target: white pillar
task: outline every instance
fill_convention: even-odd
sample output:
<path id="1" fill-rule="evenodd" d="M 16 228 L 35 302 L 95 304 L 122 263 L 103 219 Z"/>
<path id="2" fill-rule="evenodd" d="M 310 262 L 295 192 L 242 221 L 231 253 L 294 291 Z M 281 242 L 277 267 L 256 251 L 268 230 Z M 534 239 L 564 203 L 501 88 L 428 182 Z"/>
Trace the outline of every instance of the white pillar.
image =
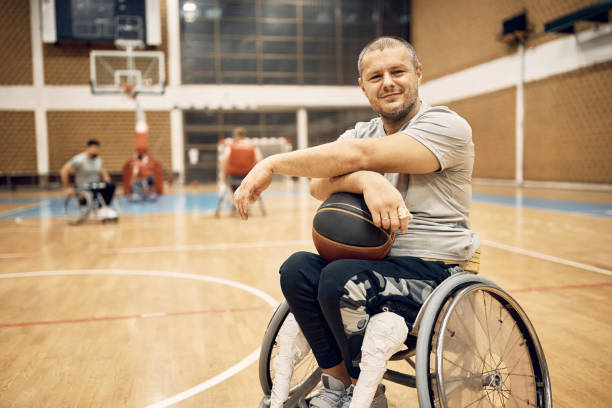
<path id="1" fill-rule="evenodd" d="M 516 104 L 515 133 L 515 143 L 516 147 L 515 154 L 515 181 L 520 187 L 523 183 L 524 179 L 523 169 L 524 171 L 524 93 L 525 71 L 525 47 L 522 41 L 518 46 L 519 66 L 518 79 L 517 77 Z"/>
<path id="2" fill-rule="evenodd" d="M 305 108 L 299 108 L 297 112 L 297 149 L 304 149 L 308 147 L 308 125 L 307 120 L 308 122 L 307 112 Z"/>
<path id="3" fill-rule="evenodd" d="M 45 105 L 43 98 L 44 76 L 43 55 L 41 29 L 41 5 L 39 0 L 30 0 L 30 19 L 32 55 L 33 81 L 34 94 L 36 95 L 34 108 L 35 118 L 36 151 L 37 161 L 37 173 L 41 178 L 41 182 L 46 185 L 46 177 L 49 172 L 49 159 L 48 136 Z"/>
<path id="4" fill-rule="evenodd" d="M 167 24 L 167 29 L 168 53 L 167 57 L 168 61 L 168 83 L 170 87 L 177 87 L 181 85 L 181 62 L 180 25 L 179 2 L 178 0 L 167 0 L 166 4 Z"/>
<path id="5" fill-rule="evenodd" d="M 308 119 L 307 110 L 304 108 L 299 108 L 297 111 L 297 149 L 304 149 L 308 147 Z M 301 187 L 305 188 L 308 178 L 300 177 L 300 183 Z"/>
<path id="6" fill-rule="evenodd" d="M 178 182 L 183 185 L 184 181 L 185 172 L 184 154 L 183 125 L 183 119 L 182 110 L 176 108 L 171 110 L 170 115 L 171 144 L 172 154 L 171 156 L 172 168 L 173 173 L 178 173 Z"/>
<path id="7" fill-rule="evenodd" d="M 181 78 L 180 21 L 179 0 L 166 0 L 168 55 L 168 94 L 176 96 L 181 85 Z M 178 182 L 183 185 L 185 177 L 183 116 L 181 110 L 175 107 L 170 111 L 171 147 L 172 152 L 171 156 L 173 173 L 178 173 Z"/>

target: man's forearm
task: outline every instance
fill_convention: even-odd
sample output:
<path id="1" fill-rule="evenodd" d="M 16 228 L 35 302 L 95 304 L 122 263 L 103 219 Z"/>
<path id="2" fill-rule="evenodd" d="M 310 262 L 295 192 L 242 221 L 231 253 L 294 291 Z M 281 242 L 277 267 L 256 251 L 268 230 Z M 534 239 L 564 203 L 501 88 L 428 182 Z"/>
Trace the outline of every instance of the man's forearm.
<path id="1" fill-rule="evenodd" d="M 310 181 L 310 193 L 313 197 L 322 201 L 328 198 L 332 194 L 338 192 L 347 192 L 359 194 L 363 194 L 364 182 L 365 178 L 369 175 L 379 175 L 378 173 L 367 171 L 359 171 L 339 176 L 328 178 L 317 178 Z"/>
<path id="2" fill-rule="evenodd" d="M 69 172 L 64 169 L 63 168 L 60 172 L 60 174 L 62 185 L 64 188 L 68 188 L 69 186 Z"/>
<path id="3" fill-rule="evenodd" d="M 364 155 L 360 141 L 350 140 L 352 141 L 338 141 L 302 150 L 270 156 L 263 160 L 270 166 L 273 173 L 291 176 L 315 178 L 329 178 L 346 174 L 361 170 L 364 162 Z"/>

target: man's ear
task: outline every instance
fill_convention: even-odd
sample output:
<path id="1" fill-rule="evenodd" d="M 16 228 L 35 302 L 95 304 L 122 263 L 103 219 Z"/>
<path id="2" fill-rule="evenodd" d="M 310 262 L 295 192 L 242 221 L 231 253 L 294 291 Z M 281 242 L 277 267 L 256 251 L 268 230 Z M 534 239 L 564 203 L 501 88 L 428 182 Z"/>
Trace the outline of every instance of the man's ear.
<path id="1" fill-rule="evenodd" d="M 422 66 L 423 65 L 419 64 L 416 70 L 416 74 L 418 79 L 418 85 L 420 86 L 422 78 Z"/>
<path id="2" fill-rule="evenodd" d="M 358 83 L 362 91 L 365 95 L 365 91 L 361 77 L 358 78 Z"/>

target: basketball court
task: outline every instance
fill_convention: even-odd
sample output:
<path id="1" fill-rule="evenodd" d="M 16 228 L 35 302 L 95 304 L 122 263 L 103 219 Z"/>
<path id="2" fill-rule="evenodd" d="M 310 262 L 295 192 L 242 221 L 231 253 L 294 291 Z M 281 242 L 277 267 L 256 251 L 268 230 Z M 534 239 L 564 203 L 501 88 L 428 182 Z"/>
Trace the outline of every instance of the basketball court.
<path id="1" fill-rule="evenodd" d="M 156 204 L 143 204 L 125 211 L 119 223 L 103 225 L 92 220 L 75 228 L 66 224 L 56 203 L 62 199 L 50 194 L 28 193 L 2 194 L 0 274 L 2 281 L 0 335 L 3 346 L 1 384 L 3 406 L 67 406 L 170 406 L 217 406 L 238 407 L 257 406 L 261 397 L 256 362 L 263 333 L 276 303 L 281 300 L 277 268 L 295 250 L 315 250 L 311 240 L 311 219 L 319 203 L 304 191 L 281 183 L 263 196 L 269 215 L 259 216 L 256 207 L 247 223 L 229 214 L 215 218 L 216 193 L 202 188 L 172 191 Z M 481 273 L 508 290 L 526 310 L 541 339 L 550 369 L 555 407 L 606 407 L 611 399 L 594 378 L 605 378 L 610 372 L 612 332 L 608 317 L 612 310 L 612 261 L 610 257 L 612 218 L 612 193 L 570 194 L 564 191 L 503 188 L 476 187 L 472 224 L 483 240 Z M 392 407 L 416 406 L 414 390 L 391 384 L 389 394 Z"/>
<path id="2" fill-rule="evenodd" d="M 29 8 L 14 1 L 12 18 L 33 24 L 25 47 L 30 50 L 32 81 L 0 83 L 0 122 L 6 130 L 0 175 L 0 407 L 257 407 L 262 398 L 257 361 L 264 333 L 274 309 L 282 299 L 278 271 L 284 260 L 296 251 L 314 251 L 311 222 L 320 202 L 309 195 L 307 180 L 277 177 L 244 222 L 234 212 L 218 181 L 218 161 L 234 127 L 244 125 L 265 156 L 331 141 L 358 120 L 368 121 L 373 115 L 357 87 L 351 87 L 342 66 L 348 56 L 320 51 L 316 29 L 328 21 L 309 17 L 310 8 L 340 12 L 341 0 L 333 7 L 321 0 L 230 1 L 230 8 L 219 1 L 143 1 L 137 19 L 114 19 L 110 35 L 106 23 L 99 26 L 74 21 L 74 37 L 64 44 L 62 29 L 49 24 L 50 12 L 63 13 L 58 1 L 29 0 Z M 612 407 L 608 383 L 612 370 L 612 189 L 604 155 L 612 144 L 608 89 L 612 27 L 601 20 L 604 33 L 586 28 L 595 39 L 571 55 L 550 67 L 523 72 L 519 82 L 474 81 L 520 62 L 550 59 L 546 46 L 490 54 L 495 66 L 474 59 L 456 72 L 440 72 L 423 90 L 431 99 L 471 116 L 477 150 L 471 224 L 482 241 L 480 274 L 504 288 L 524 308 L 542 343 L 550 373 L 555 408 Z M 65 198 L 58 173 L 64 162 L 80 151 L 89 135 L 102 139 L 102 157 L 119 187 L 125 183 L 135 151 L 146 150 L 159 166 L 155 178 L 164 191 L 153 201 L 129 201 L 130 191 L 117 188 L 119 222 L 103 223 L 91 214 L 76 226 L 66 221 Z M 537 126 L 549 117 L 541 110 L 529 110 L 529 103 L 552 107 L 552 102 L 535 98 L 551 77 L 563 87 L 586 71 L 589 76 L 589 94 L 598 101 L 597 123 L 591 111 L 575 115 L 599 137 L 551 150 L 541 148 L 551 135 Z M 418 407 L 416 390 L 385 381 L 390 408 Z M 583 7 L 560 7 L 551 14 L 537 9 L 538 24 L 597 6 L 608 7 L 610 2 L 584 2 Z M 252 12 L 259 54 L 251 56 L 249 34 L 221 23 L 220 10 L 247 32 Z M 294 23 L 301 29 L 281 35 L 277 51 L 264 51 L 274 40 L 266 25 Z M 307 69 L 308 58 L 323 63 L 334 57 L 340 68 Z M 292 58 L 279 45 L 291 37 L 300 45 Z M 212 21 L 209 31 L 189 31 L 191 22 Z M 504 9 L 494 16 L 496 27 L 516 10 Z M 592 163 L 575 165 L 574 154 L 595 156 Z M 412 0 L 412 15 L 424 18 L 422 2 Z M 361 13 L 355 20 L 337 24 L 359 32 Z M 360 39 L 348 38 L 341 49 L 353 52 Z M 568 127 L 556 105 L 558 132 Z M 14 160 L 29 143 L 29 159 Z M 552 42 L 565 53 L 567 37 Z M 296 62 L 293 74 L 269 66 L 285 67 Z M 431 47 L 417 35 L 416 49 Z M 227 68 L 225 57 L 244 68 Z M 229 56 L 228 47 L 247 47 Z M 472 80 L 473 90 L 457 85 Z M 209 66 L 197 53 L 215 60 Z M 330 46 L 345 39 L 324 40 Z M 133 113 L 146 110 L 146 119 Z M 206 6 L 209 14 L 197 14 Z"/>

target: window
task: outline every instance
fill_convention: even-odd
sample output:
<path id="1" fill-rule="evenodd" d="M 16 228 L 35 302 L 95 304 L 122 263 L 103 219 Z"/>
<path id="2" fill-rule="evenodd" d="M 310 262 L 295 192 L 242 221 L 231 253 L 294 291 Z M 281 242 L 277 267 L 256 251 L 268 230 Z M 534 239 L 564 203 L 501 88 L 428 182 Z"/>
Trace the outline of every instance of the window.
<path id="1" fill-rule="evenodd" d="M 285 84 L 354 85 L 357 80 L 356 61 L 361 48 L 374 38 L 381 35 L 395 35 L 408 39 L 410 19 L 410 0 L 188 0 L 180 0 L 183 82 L 188 83 Z"/>

